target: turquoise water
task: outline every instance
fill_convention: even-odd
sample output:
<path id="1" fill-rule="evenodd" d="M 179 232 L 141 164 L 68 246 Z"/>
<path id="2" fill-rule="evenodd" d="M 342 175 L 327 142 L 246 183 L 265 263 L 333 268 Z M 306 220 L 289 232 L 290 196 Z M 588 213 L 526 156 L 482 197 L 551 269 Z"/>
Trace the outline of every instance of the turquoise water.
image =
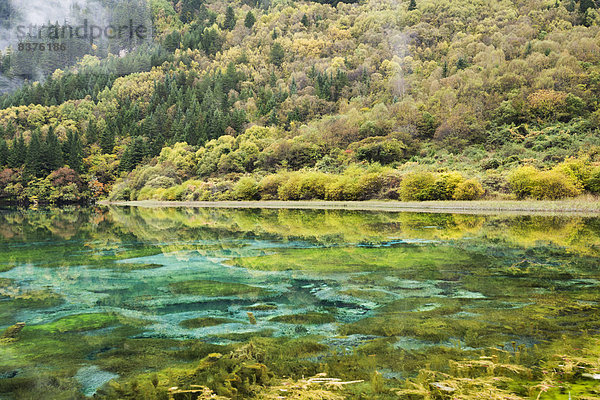
<path id="1" fill-rule="evenodd" d="M 101 208 L 54 210 L 4 210 L 0 215 L 0 332 L 21 321 L 27 325 L 17 335 L 6 335 L 0 344 L 0 398 L 32 398 L 44 393 L 47 398 L 74 398 L 95 395 L 110 398 L 109 380 L 123 381 L 171 367 L 185 367 L 212 352 L 225 353 L 259 337 L 266 346 L 298 346 L 297 340 L 306 340 L 299 351 L 274 350 L 270 368 L 285 377 L 332 370 L 344 378 L 369 379 L 375 369 L 395 385 L 425 366 L 443 368 L 450 360 L 473 356 L 492 346 L 508 351 L 519 347 L 538 350 L 562 338 L 597 333 L 600 323 L 598 311 L 600 220 L 586 217 L 500 216 L 332 211 Z"/>

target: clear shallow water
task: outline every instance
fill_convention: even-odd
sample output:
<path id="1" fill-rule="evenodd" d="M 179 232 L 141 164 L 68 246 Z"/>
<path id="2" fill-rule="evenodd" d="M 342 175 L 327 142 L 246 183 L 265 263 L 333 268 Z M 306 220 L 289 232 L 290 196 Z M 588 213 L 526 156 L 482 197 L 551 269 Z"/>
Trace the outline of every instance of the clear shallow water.
<path id="1" fill-rule="evenodd" d="M 225 352 L 254 338 L 269 338 L 273 344 L 304 339 L 313 344 L 310 350 L 279 355 L 276 362 L 284 375 L 296 373 L 289 363 L 301 365 L 300 371 L 318 372 L 318 366 L 338 362 L 340 357 L 367 376 L 376 368 L 391 380 L 413 375 L 425 365 L 444 365 L 451 359 L 469 356 L 492 346 L 504 348 L 542 346 L 562 337 L 596 332 L 600 326 L 598 312 L 600 221 L 591 217 L 516 217 L 434 214 L 288 210 L 214 210 L 112 208 L 96 209 L 5 211 L 0 214 L 0 332 L 19 321 L 27 324 L 20 334 L 0 342 L 0 398 L 28 398 L 40 390 L 52 398 L 92 395 L 110 379 L 129 379 L 137 375 L 191 362 L 211 351 Z"/>

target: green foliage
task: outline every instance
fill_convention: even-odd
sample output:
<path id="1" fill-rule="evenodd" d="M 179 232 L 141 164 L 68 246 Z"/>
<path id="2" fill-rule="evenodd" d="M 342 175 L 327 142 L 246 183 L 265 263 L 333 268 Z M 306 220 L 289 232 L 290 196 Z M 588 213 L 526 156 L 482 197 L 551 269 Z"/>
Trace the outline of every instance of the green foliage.
<path id="1" fill-rule="evenodd" d="M 327 190 L 327 186 L 330 181 L 330 178 L 327 174 L 319 172 L 310 172 L 301 172 L 291 173 L 285 183 L 278 187 L 278 197 L 282 200 L 303 200 L 324 199 Z"/>
<path id="2" fill-rule="evenodd" d="M 512 171 L 508 178 L 511 189 L 518 199 L 530 198 L 539 199 L 558 199 L 568 197 L 573 197 L 581 194 L 582 190 L 577 181 L 572 177 L 558 170 L 540 171 L 530 166 L 525 166 Z"/>
<path id="3" fill-rule="evenodd" d="M 249 177 L 244 177 L 239 180 L 235 185 L 232 192 L 232 197 L 236 200 L 257 200 L 260 198 L 259 193 L 260 188 L 257 182 L 253 179 Z"/>
<path id="4" fill-rule="evenodd" d="M 311 313 L 300 314 L 282 315 L 271 318 L 270 320 L 274 322 L 278 322 L 290 324 L 323 324 L 335 322 L 335 318 L 333 315 L 324 313 L 311 312 Z"/>
<path id="5" fill-rule="evenodd" d="M 259 192 L 262 200 L 275 200 L 279 198 L 279 188 L 289 179 L 289 175 L 286 173 L 279 173 L 277 174 L 267 175 L 260 181 L 259 186 L 260 187 Z"/>
<path id="6" fill-rule="evenodd" d="M 453 199 L 458 200 L 476 200 L 480 198 L 484 195 L 485 191 L 482 186 L 479 182 L 473 179 L 469 179 L 462 182 L 457 185 L 453 195 Z"/>
<path id="7" fill-rule="evenodd" d="M 600 167 L 595 167 L 590 173 L 589 177 L 585 183 L 585 189 L 594 194 L 600 194 Z"/>
<path id="8" fill-rule="evenodd" d="M 67 133 L 67 140 L 63 144 L 63 156 L 64 160 L 69 167 L 78 173 L 81 173 L 83 169 L 83 150 L 81 141 L 78 133 L 69 131 Z"/>
<path id="9" fill-rule="evenodd" d="M 250 9 L 246 15 L 244 22 L 245 27 L 250 29 L 251 28 L 253 27 L 256 21 L 256 18 Z"/>
<path id="10" fill-rule="evenodd" d="M 234 7 L 228 6 L 226 10 L 225 19 L 223 23 L 223 29 L 228 30 L 232 30 L 235 28 L 236 22 L 235 12 L 234 12 L 233 8 Z"/>
<path id="11" fill-rule="evenodd" d="M 376 162 L 384 165 L 399 161 L 406 157 L 406 147 L 400 140 L 384 137 L 371 137 L 358 143 L 359 146 L 356 151 L 357 160 L 363 161 Z"/>
<path id="12" fill-rule="evenodd" d="M 283 62 L 285 55 L 285 51 L 283 47 L 279 42 L 275 42 L 271 47 L 270 54 L 270 59 L 271 63 L 277 66 L 281 66 Z"/>
<path id="13" fill-rule="evenodd" d="M 349 168 L 342 174 L 333 178 L 327 188 L 325 199 L 330 200 L 346 200 L 351 201 L 364 200 L 372 198 L 377 198 L 380 192 L 383 187 L 385 170 L 382 171 L 375 168 L 371 170 L 366 170 L 359 168 Z"/>
<path id="14" fill-rule="evenodd" d="M 9 162 L 10 152 L 7 144 L 5 140 L 1 138 L 0 139 L 0 167 L 3 167 L 8 166 Z"/>
<path id="15" fill-rule="evenodd" d="M 431 195 L 431 189 L 436 181 L 435 175 L 428 172 L 422 172 L 420 173 L 411 173 L 404 176 L 400 185 L 400 198 L 405 201 L 419 201 L 434 200 Z"/>
<path id="16" fill-rule="evenodd" d="M 241 175 L 258 181 L 281 168 L 292 172 L 315 168 L 335 174 L 324 190 L 292 196 L 344 199 L 397 198 L 399 184 L 356 182 L 340 172 L 355 164 L 392 166 L 402 172 L 437 171 L 440 165 L 468 176 L 495 175 L 496 182 L 490 196 L 506 196 L 508 171 L 528 162 L 548 171 L 566 159 L 599 145 L 597 108 L 600 76 L 596 27 L 599 18 L 594 1 L 569 1 L 530 6 L 526 3 L 449 2 L 440 5 L 431 0 L 407 0 L 402 7 L 390 3 L 377 7 L 361 2 L 348 9 L 334 0 L 319 1 L 330 8 L 312 2 L 288 8 L 265 1 L 246 1 L 244 13 L 236 16 L 236 5 L 219 5 L 196 0 L 169 1 L 151 0 L 156 45 L 141 45 L 121 56 L 111 56 L 102 45 L 90 55 L 73 57 L 79 64 L 65 70 L 43 71 L 47 78 L 0 96 L 0 166 L 26 172 L 4 192 L 24 192 L 29 183 L 37 187 L 29 192 L 45 192 L 39 180 L 65 165 L 80 173 L 98 200 L 114 189 L 116 198 L 143 198 L 212 199 L 236 198 L 233 189 Z M 145 164 L 169 164 L 160 157 L 162 150 L 184 142 L 188 145 L 175 167 L 177 178 L 163 176 L 146 187 L 132 188 L 115 180 Z M 450 199 L 457 183 L 446 182 L 436 172 L 437 185 L 418 198 Z M 11 78 L 10 65 L 19 54 L 0 54 L 0 72 Z M 277 198 L 283 175 L 264 182 L 273 184 L 261 198 Z M 244 135 L 248 128 L 273 127 L 260 139 Z M 587 178 L 577 177 L 575 186 L 593 192 Z M 184 181 L 202 179 L 202 184 L 176 188 Z M 467 35 L 457 37 L 464 26 L 471 27 Z M 506 32 L 512 32 L 522 40 L 514 42 Z M 242 18 L 245 28 L 235 26 Z M 531 6 L 539 12 L 532 18 Z M 369 193 L 358 193 L 360 186 Z M 533 18 L 535 23 L 522 25 Z"/>
<path id="17" fill-rule="evenodd" d="M 401 199 L 407 201 L 448 200 L 475 200 L 481 197 L 485 192 L 480 182 L 474 179 L 466 180 L 459 172 L 444 172 L 435 174 L 430 172 L 418 172 L 405 175 L 402 180 L 399 193 Z"/>
<path id="18" fill-rule="evenodd" d="M 193 281 L 185 281 L 173 283 L 169 286 L 172 292 L 178 294 L 213 297 L 234 296 L 249 296 L 254 297 L 268 293 L 269 291 L 261 288 L 238 283 L 210 281 L 195 280 Z"/>

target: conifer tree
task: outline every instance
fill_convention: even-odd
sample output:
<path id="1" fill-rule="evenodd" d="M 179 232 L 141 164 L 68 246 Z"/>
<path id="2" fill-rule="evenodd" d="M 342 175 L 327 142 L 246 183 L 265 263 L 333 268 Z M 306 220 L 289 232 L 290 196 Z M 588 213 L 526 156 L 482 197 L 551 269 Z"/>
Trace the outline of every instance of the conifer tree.
<path id="1" fill-rule="evenodd" d="M 248 11 L 248 12 L 246 15 L 244 22 L 245 27 L 248 28 L 252 28 L 254 25 L 256 21 L 256 19 L 252 11 Z"/>
<path id="2" fill-rule="evenodd" d="M 410 0 L 409 6 L 408 7 L 408 11 L 412 11 L 417 9 L 417 7 L 416 0 Z"/>
<path id="3" fill-rule="evenodd" d="M 110 123 L 105 128 L 100 138 L 100 145 L 103 154 L 110 154 L 114 151 L 115 137 L 115 133 Z"/>
<path id="4" fill-rule="evenodd" d="M 270 53 L 270 59 L 273 64 L 277 66 L 281 66 L 282 63 L 285 56 L 285 52 L 282 45 L 280 43 L 276 42 L 272 45 Z"/>
<path id="5" fill-rule="evenodd" d="M 231 6 L 227 6 L 225 18 L 223 25 L 223 28 L 227 30 L 232 30 L 235 28 L 236 22 L 235 12 Z"/>
<path id="6" fill-rule="evenodd" d="M 9 164 L 9 160 L 10 154 L 8 146 L 6 142 L 3 138 L 0 137 L 0 167 L 3 167 L 8 165 Z"/>
<path id="7" fill-rule="evenodd" d="M 137 137 L 126 149 L 121 159 L 120 164 L 120 169 L 126 171 L 132 171 L 136 166 L 140 164 L 147 155 L 147 149 L 145 141 L 142 137 Z"/>
<path id="8" fill-rule="evenodd" d="M 301 23 L 306 27 L 310 26 L 309 25 L 309 20 L 307 15 L 305 14 L 304 14 L 301 20 Z"/>
<path id="9" fill-rule="evenodd" d="M 28 146 L 25 161 L 25 171 L 28 175 L 36 177 L 40 177 L 44 176 L 43 157 L 42 159 L 43 151 L 42 145 L 40 139 L 40 134 L 39 129 L 32 133 L 30 142 Z"/>
<path id="10" fill-rule="evenodd" d="M 75 170 L 76 172 L 80 173 L 82 172 L 83 162 L 82 145 L 78 134 L 69 130 L 67 133 L 67 139 L 63 145 L 63 153 L 64 159 L 71 169 Z"/>
<path id="11" fill-rule="evenodd" d="M 596 5 L 594 0 L 580 0 L 579 8 L 579 12 L 582 14 L 585 14 L 589 8 L 596 8 Z"/>
<path id="12" fill-rule="evenodd" d="M 95 143 L 98 139 L 98 131 L 97 126 L 95 120 L 91 119 L 88 124 L 86 131 L 86 135 L 85 139 L 87 144 L 91 144 Z"/>
<path id="13" fill-rule="evenodd" d="M 19 135 L 13 142 L 10 150 L 9 163 L 11 168 L 19 168 L 24 165 L 27 152 L 27 147 L 24 140 L 23 136 Z"/>
<path id="14" fill-rule="evenodd" d="M 47 174 L 61 167 L 63 164 L 62 152 L 60 143 L 54 131 L 54 127 L 50 127 L 48 131 L 44 145 L 43 158 L 43 162 L 45 173 Z"/>

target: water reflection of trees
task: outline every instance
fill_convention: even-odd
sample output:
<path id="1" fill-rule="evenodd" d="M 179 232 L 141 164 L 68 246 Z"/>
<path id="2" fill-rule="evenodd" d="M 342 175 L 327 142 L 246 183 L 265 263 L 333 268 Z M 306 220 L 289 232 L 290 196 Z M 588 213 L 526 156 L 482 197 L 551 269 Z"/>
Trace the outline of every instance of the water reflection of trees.
<path id="1" fill-rule="evenodd" d="M 246 209 L 172 208 L 136 208 L 132 207 L 74 208 L 0 211 L 0 243 L 29 242 L 55 240 L 80 242 L 82 247 L 91 251 L 117 249 L 121 244 L 134 242 L 159 247 L 164 251 L 193 246 L 203 240 L 214 241 L 245 238 L 288 240 L 306 240 L 326 244 L 388 241 L 393 239 L 459 240 L 465 238 L 487 240 L 518 246 L 531 246 L 545 243 L 564 247 L 569 251 L 596 254 L 600 245 L 600 218 L 565 216 L 505 216 L 415 213 L 397 213 L 331 210 Z"/>
<path id="2" fill-rule="evenodd" d="M 115 208 L 109 210 L 114 222 L 127 227 L 142 239 L 159 241 L 170 237 L 176 231 L 185 237 L 191 235 L 197 238 L 217 239 L 220 232 L 243 234 L 272 236 L 286 240 L 297 239 L 314 240 L 325 243 L 340 241 L 354 243 L 365 241 L 386 241 L 392 238 L 411 239 L 447 240 L 469 238 L 491 239 L 517 245 L 532 245 L 546 243 L 565 247 L 574 251 L 594 252 L 600 243 L 600 218 L 572 216 L 505 216 L 416 213 L 392 213 L 336 210 L 240 209 L 124 208 Z"/>

